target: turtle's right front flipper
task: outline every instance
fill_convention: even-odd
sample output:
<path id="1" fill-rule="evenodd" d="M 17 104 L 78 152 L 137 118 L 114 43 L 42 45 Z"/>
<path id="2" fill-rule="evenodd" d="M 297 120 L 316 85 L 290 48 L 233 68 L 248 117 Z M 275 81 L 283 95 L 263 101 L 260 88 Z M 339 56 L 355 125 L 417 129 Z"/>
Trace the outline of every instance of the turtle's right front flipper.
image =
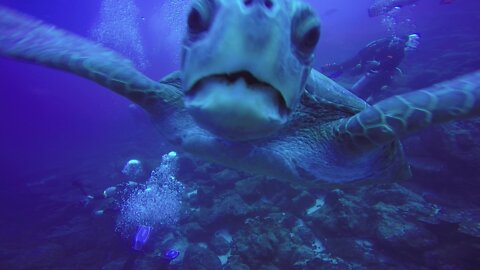
<path id="1" fill-rule="evenodd" d="M 362 111 L 351 117 L 339 121 L 334 127 L 334 133 L 341 144 L 348 145 L 348 149 L 355 151 L 365 151 L 382 146 L 413 133 L 428 126 L 454 120 L 480 116 L 480 70 L 455 79 L 434 85 L 428 88 L 388 98 Z"/>
<path id="2" fill-rule="evenodd" d="M 0 6 L 0 54 L 10 57 L 44 65 L 74 73 L 81 76 L 94 81 L 131 100 L 148 110 L 150 105 L 161 103 L 167 105 L 180 104 L 181 92 L 175 87 L 153 81 L 135 69 L 131 62 L 112 51 L 78 36 L 64 31 L 23 14 Z"/>

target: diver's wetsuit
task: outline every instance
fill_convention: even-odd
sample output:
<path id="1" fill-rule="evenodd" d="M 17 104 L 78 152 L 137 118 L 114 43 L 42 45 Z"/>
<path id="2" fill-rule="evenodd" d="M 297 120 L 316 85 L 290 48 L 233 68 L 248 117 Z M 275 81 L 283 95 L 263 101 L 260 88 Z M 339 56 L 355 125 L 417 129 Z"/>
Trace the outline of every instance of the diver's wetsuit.
<path id="1" fill-rule="evenodd" d="M 146 185 L 132 181 L 121 183 L 111 187 L 106 188 L 101 194 L 88 194 L 84 191 L 81 193 L 85 193 L 84 206 L 88 205 L 91 201 L 96 200 L 101 200 L 105 202 L 105 203 L 101 209 L 96 210 L 95 213 L 103 215 L 108 213 L 115 212 L 119 211 L 120 205 L 120 201 L 124 200 L 124 198 L 136 190 L 145 188 Z"/>
<path id="2" fill-rule="evenodd" d="M 390 85 L 396 72 L 398 66 L 404 58 L 405 52 L 404 52 L 408 38 L 404 37 L 394 37 L 392 38 L 384 38 L 370 43 L 354 57 L 340 64 L 329 65 L 322 68 L 322 72 L 329 74 L 339 74 L 348 71 L 354 74 L 360 74 L 366 72 L 364 76 L 352 87 L 351 91 L 364 100 L 377 93 L 384 87 Z"/>

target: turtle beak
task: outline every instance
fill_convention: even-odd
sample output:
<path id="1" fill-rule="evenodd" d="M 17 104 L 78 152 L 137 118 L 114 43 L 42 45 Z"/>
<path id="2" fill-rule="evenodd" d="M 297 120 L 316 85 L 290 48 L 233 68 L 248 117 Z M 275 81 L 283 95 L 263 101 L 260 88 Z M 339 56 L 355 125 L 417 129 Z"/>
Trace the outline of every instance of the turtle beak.
<path id="1" fill-rule="evenodd" d="M 192 88 L 187 91 L 185 101 L 185 105 L 192 115 L 200 125 L 218 135 L 231 140 L 250 140 L 268 136 L 276 132 L 282 126 L 286 123 L 288 116 L 288 110 L 280 92 L 269 84 L 258 79 L 251 73 L 247 71 L 240 71 L 227 74 L 217 74 L 205 77 L 197 81 Z"/>

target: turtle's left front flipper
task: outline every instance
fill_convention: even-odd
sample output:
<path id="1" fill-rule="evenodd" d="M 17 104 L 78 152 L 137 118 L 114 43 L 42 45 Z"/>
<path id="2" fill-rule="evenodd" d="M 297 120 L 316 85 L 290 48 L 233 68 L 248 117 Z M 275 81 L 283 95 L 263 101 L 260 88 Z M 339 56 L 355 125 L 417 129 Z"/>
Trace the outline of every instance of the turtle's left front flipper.
<path id="1" fill-rule="evenodd" d="M 171 105 L 181 99 L 182 93 L 174 86 L 153 81 L 135 69 L 131 62 L 114 52 L 74 34 L 64 31 L 23 14 L 0 6 L 0 54 L 10 57 L 48 66 L 70 72 L 94 81 L 129 99 L 143 107 L 149 109 L 150 104 L 157 104 Z"/>
<path id="2" fill-rule="evenodd" d="M 391 97 L 372 106 L 349 118 L 340 120 L 334 127 L 334 133 L 338 141 L 346 146 L 354 151 L 363 151 L 387 144 L 428 126 L 453 120 L 479 116 L 480 112 L 480 70 L 458 78 L 437 84 L 425 89 Z"/>

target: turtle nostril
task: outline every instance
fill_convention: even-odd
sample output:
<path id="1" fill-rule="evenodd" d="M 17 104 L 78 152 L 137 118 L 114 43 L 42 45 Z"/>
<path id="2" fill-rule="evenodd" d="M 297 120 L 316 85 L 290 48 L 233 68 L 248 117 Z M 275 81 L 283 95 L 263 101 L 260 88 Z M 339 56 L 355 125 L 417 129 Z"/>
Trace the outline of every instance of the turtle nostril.
<path id="1" fill-rule="evenodd" d="M 253 2 L 253 0 L 245 0 L 243 1 L 245 5 L 246 6 L 250 6 Z"/>
<path id="2" fill-rule="evenodd" d="M 273 7 L 273 1 L 271 0 L 265 0 L 265 2 L 264 3 L 267 8 L 270 9 Z"/>

